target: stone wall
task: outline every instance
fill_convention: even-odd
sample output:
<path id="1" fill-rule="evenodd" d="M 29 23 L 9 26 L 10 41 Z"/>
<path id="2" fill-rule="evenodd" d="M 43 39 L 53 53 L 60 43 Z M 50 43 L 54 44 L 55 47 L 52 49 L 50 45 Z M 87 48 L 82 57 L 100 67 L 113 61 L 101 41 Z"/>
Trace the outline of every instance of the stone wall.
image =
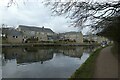
<path id="1" fill-rule="evenodd" d="M 22 43 L 23 40 L 22 36 L 8 36 L 7 38 L 7 42 L 10 43 Z"/>

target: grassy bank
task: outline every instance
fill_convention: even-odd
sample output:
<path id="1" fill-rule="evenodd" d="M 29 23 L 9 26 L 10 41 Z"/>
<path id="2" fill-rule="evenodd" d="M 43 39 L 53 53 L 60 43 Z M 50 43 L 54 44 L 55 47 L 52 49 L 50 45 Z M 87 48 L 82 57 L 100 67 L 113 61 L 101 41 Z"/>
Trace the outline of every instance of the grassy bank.
<path id="1" fill-rule="evenodd" d="M 73 74 L 69 80 L 74 80 L 74 78 L 92 78 L 94 72 L 95 60 L 99 53 L 102 49 L 103 48 L 100 48 L 98 49 L 91 54 L 89 58 L 84 62 L 86 63 L 83 63 L 79 69 L 78 68 L 74 74 Z"/>
<path id="2" fill-rule="evenodd" d="M 114 56 L 118 59 L 119 54 L 117 53 L 120 53 L 119 50 L 120 47 L 119 46 L 120 44 L 116 43 L 115 42 L 112 46 L 111 51 Z"/>

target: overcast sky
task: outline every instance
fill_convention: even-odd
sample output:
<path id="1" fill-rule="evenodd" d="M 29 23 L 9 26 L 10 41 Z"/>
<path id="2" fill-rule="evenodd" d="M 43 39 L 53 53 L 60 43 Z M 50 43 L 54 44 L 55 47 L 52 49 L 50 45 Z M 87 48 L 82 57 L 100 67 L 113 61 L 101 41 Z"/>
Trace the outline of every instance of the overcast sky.
<path id="1" fill-rule="evenodd" d="M 3 1 L 1 5 L 0 3 L 0 24 L 4 24 L 3 23 L 8 25 L 11 26 L 15 26 L 15 27 L 20 24 L 29 25 L 38 26 L 42 27 L 43 26 L 49 28 L 50 28 L 55 32 L 63 32 L 74 31 L 78 31 L 78 28 L 71 27 L 67 27 L 69 26 L 68 20 L 63 16 L 52 16 L 51 17 L 52 13 L 49 7 L 44 6 L 42 2 L 39 1 L 39 2 L 28 1 L 27 4 L 26 2 L 24 6 L 23 2 L 19 2 L 18 6 L 16 5 L 14 5 L 8 8 L 4 6 L 8 3 L 4 1 Z"/>
<path id="2" fill-rule="evenodd" d="M 79 29 L 74 27 L 67 27 L 71 24 L 67 21 L 70 21 L 64 17 L 66 16 L 52 16 L 51 17 L 52 13 L 49 7 L 44 6 L 44 3 L 43 5 L 42 0 L 39 0 L 39 3 L 38 0 L 24 0 L 24 1 L 28 1 L 24 3 L 26 4 L 23 3 L 23 0 L 19 0 L 15 0 L 18 5 L 16 4 L 17 5 L 13 5 L 10 7 L 9 8 L 5 7 L 7 4 L 9 0 L 0 0 L 0 24 L 4 24 L 3 23 L 8 25 L 11 26 L 15 26 L 15 27 L 21 24 L 26 25 L 30 25 L 42 27 L 43 26 L 47 28 L 51 28 L 53 31 L 58 33 L 61 32 L 76 31 L 80 30 Z M 88 28 L 87 28 L 82 31 L 84 33 L 86 33 L 88 29 Z"/>

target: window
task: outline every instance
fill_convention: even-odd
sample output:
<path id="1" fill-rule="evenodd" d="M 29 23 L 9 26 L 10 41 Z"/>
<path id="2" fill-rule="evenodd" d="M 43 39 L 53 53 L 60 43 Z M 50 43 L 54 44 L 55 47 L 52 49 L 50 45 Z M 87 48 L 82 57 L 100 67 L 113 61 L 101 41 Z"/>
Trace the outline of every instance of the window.
<path id="1" fill-rule="evenodd" d="M 5 34 L 1 34 L 2 38 L 3 37 L 7 36 Z"/>
<path id="2" fill-rule="evenodd" d="M 18 36 L 13 36 L 13 38 L 18 38 Z"/>

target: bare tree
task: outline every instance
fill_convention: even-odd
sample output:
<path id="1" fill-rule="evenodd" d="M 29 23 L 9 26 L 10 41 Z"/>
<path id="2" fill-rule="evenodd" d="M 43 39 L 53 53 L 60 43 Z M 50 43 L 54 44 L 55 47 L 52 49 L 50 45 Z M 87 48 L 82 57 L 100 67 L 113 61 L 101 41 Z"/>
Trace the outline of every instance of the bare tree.
<path id="1" fill-rule="evenodd" d="M 106 20 L 104 20 L 98 23 L 100 27 L 101 26 L 105 28 L 100 32 L 96 34 L 101 35 L 107 37 L 112 40 L 119 42 L 120 42 L 120 33 L 119 35 L 120 25 L 119 27 L 120 23 L 120 16 L 116 16 L 112 17 L 108 17 L 110 18 Z"/>
<path id="2" fill-rule="evenodd" d="M 100 30 L 98 29 L 103 28 L 106 26 L 99 26 L 98 28 L 98 24 L 99 24 L 110 17 L 113 17 L 119 14 L 120 12 L 120 1 L 105 2 L 103 3 L 95 2 L 95 3 L 91 1 L 87 1 L 87 2 L 76 0 L 77 1 L 70 0 L 67 2 L 51 2 L 52 0 L 47 1 L 49 0 L 47 0 L 45 3 L 45 5 L 49 6 L 53 6 L 52 7 L 51 9 L 54 15 L 63 15 L 65 14 L 67 18 L 70 18 L 71 20 L 71 25 L 75 27 L 80 27 L 81 29 L 85 27 L 85 26 L 89 26 L 95 29 L 96 31 L 96 29 Z M 84 23 L 88 21 L 89 20 L 93 21 L 92 22 L 86 25 Z"/>
<path id="3" fill-rule="evenodd" d="M 66 17 L 71 19 L 71 26 L 83 28 L 86 26 L 91 26 L 93 28 L 98 29 L 98 27 L 94 25 L 98 25 L 98 23 L 102 21 L 102 22 L 110 17 L 115 16 L 120 14 L 120 1 L 118 0 L 119 1 L 114 1 L 114 0 L 110 2 L 107 0 L 103 2 L 93 2 L 94 0 L 67 0 L 68 1 L 64 0 L 66 1 L 62 0 L 44 0 L 45 5 L 50 6 L 51 6 L 51 9 L 53 13 L 53 15 L 57 15 L 58 16 L 62 15 L 66 15 Z M 17 0 L 9 0 L 7 7 L 9 7 L 14 4 L 20 4 L 15 1 Z M 90 23 L 86 25 L 86 24 L 84 23 L 88 21 L 90 21 Z M 27 1 L 25 0 L 23 0 L 23 3 Z"/>

